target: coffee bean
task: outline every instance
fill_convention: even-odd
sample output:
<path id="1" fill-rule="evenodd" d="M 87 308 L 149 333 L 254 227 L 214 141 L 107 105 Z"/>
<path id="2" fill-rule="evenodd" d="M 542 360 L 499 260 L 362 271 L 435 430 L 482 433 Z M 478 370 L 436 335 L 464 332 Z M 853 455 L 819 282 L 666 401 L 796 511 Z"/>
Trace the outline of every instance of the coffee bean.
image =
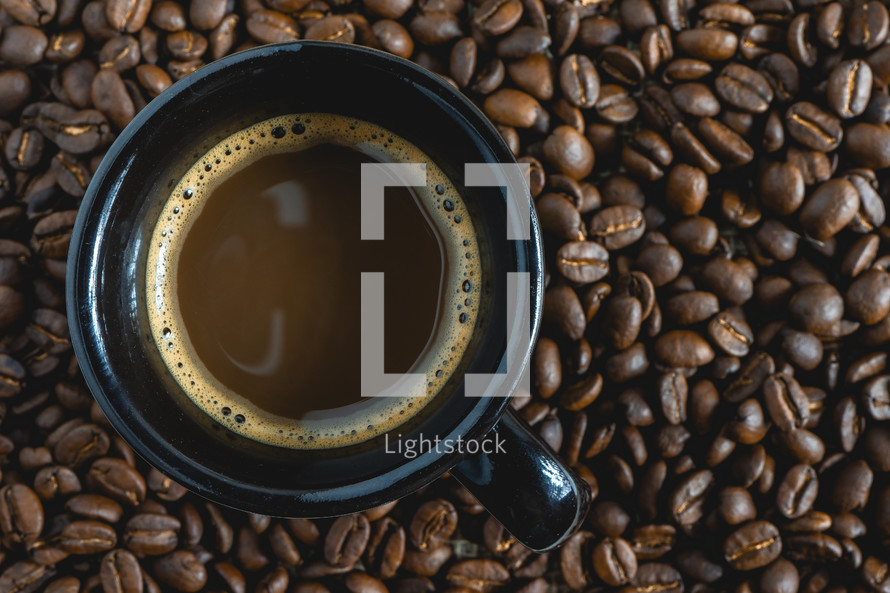
<path id="1" fill-rule="evenodd" d="M 727 354 L 740 357 L 746 356 L 754 340 L 754 335 L 749 325 L 744 320 L 727 311 L 719 313 L 712 318 L 708 325 L 708 334 L 712 342 Z"/>
<path id="2" fill-rule="evenodd" d="M 503 38 L 497 43 L 496 50 L 497 56 L 504 59 L 511 58 L 523 58 L 534 53 L 542 53 L 549 48 L 552 41 L 550 36 L 546 32 L 534 27 L 528 26 L 517 26 L 507 36 Z"/>
<path id="3" fill-rule="evenodd" d="M 61 464 L 76 467 L 91 459 L 105 455 L 109 451 L 110 443 L 108 435 L 101 427 L 91 423 L 87 423 L 76 427 L 65 434 L 56 445 L 53 451 L 54 458 Z"/>
<path id="4" fill-rule="evenodd" d="M 654 286 L 661 287 L 675 280 L 682 270 L 683 260 L 682 256 L 677 249 L 669 245 L 652 245 L 642 250 L 635 261 L 634 266 L 648 275 Z"/>
<path id="5" fill-rule="evenodd" d="M 582 243 L 585 236 L 582 220 L 579 212 L 564 194 L 545 193 L 537 202 L 536 209 L 542 229 L 555 234 L 563 238 Z"/>
<path id="6" fill-rule="evenodd" d="M 455 530 L 457 523 L 457 514 L 452 504 L 442 499 L 429 501 L 420 507 L 415 514 L 408 530 L 409 539 L 414 546 L 421 550 L 432 549 L 447 540 Z"/>
<path id="7" fill-rule="evenodd" d="M 526 93 L 512 89 L 500 89 L 485 99 L 484 108 L 487 115 L 497 122 L 507 125 L 523 128 L 529 128 L 534 124 L 542 109 L 538 101 Z"/>
<path id="8" fill-rule="evenodd" d="M 868 325 L 874 325 L 884 319 L 890 312 L 890 274 L 882 270 L 873 268 L 864 272 L 850 285 L 845 296 L 845 303 L 847 312 L 852 318 L 857 319 Z"/>
<path id="9" fill-rule="evenodd" d="M 671 97 L 675 104 L 681 111 L 695 116 L 704 117 L 716 116 L 720 110 L 720 104 L 713 92 L 704 84 L 697 82 L 688 82 L 674 86 L 671 92 Z"/>
<path id="10" fill-rule="evenodd" d="M 834 150 L 839 146 L 843 136 L 843 129 L 838 119 L 829 113 L 812 103 L 808 102 L 799 102 L 794 104 L 786 111 L 785 118 L 786 129 L 789 135 L 804 146 L 819 151 L 829 151 Z"/>
<path id="11" fill-rule="evenodd" d="M 574 179 L 579 180 L 587 176 L 594 167 L 594 153 L 589 141 L 571 126 L 557 126 L 544 142 L 543 148 L 546 159 L 561 173 Z"/>
<path id="12" fill-rule="evenodd" d="M 3 34 L 0 38 L 0 59 L 15 67 L 21 67 L 32 66 L 41 60 L 48 45 L 48 39 L 44 32 L 35 27 L 26 25 L 13 25 L 4 29 Z"/>
<path id="13" fill-rule="evenodd" d="M 717 496 L 718 502 L 717 510 L 723 520 L 730 525 L 739 525 L 756 517 L 757 510 L 750 493 L 745 488 L 737 487 L 726 487 L 721 489 Z"/>
<path id="14" fill-rule="evenodd" d="M 704 143 L 725 163 L 732 165 L 745 165 L 754 158 L 754 149 L 745 141 L 743 137 L 726 125 L 714 119 L 705 117 L 699 120 L 697 130 Z"/>
<path id="15" fill-rule="evenodd" d="M 864 122 L 858 122 L 850 127 L 846 132 L 845 147 L 851 158 L 862 166 L 878 169 L 890 165 L 890 152 L 884 143 L 890 137 L 890 133 L 885 126 L 880 126 Z"/>
<path id="16" fill-rule="evenodd" d="M 619 538 L 605 538 L 597 544 L 593 551 L 593 567 L 599 577 L 608 584 L 614 586 L 625 584 L 635 577 L 637 570 L 637 564 L 636 557 L 630 545 L 626 540 Z"/>
<path id="17" fill-rule="evenodd" d="M 118 549 L 107 553 L 102 559 L 100 567 L 100 579 L 104 593 L 141 593 L 143 589 L 143 574 L 136 558 L 129 551 Z"/>
<path id="18" fill-rule="evenodd" d="M 819 484 L 817 475 L 814 469 L 807 465 L 799 464 L 789 469 L 778 488 L 776 503 L 779 510 L 786 518 L 797 518 L 802 516 L 811 509 L 818 493 Z"/>
<path id="19" fill-rule="evenodd" d="M 87 483 L 93 488 L 100 490 L 116 500 L 132 506 L 136 506 L 145 500 L 146 489 L 144 479 L 130 466 L 120 459 L 104 457 L 93 461 L 87 476 Z"/>
<path id="20" fill-rule="evenodd" d="M 645 220 L 642 213 L 639 209 L 629 206 L 615 206 L 599 210 L 591 220 L 589 228 L 589 237 L 602 241 L 605 247 L 610 250 L 618 250 L 639 240 L 645 231 Z"/>
<path id="21" fill-rule="evenodd" d="M 639 300 L 632 296 L 626 295 L 615 295 L 608 302 L 604 314 L 605 318 L 602 327 L 603 333 L 617 350 L 622 350 L 629 347 L 637 341 L 642 321 L 642 309 Z"/>
<path id="22" fill-rule="evenodd" d="M 658 590 L 667 593 L 681 593 L 684 589 L 684 585 L 681 574 L 672 565 L 661 563 L 648 563 L 639 565 L 636 576 L 632 580 L 630 586 L 630 591 L 637 593 L 643 593 L 650 590 Z"/>
<path id="23" fill-rule="evenodd" d="M 556 257 L 556 264 L 559 271 L 566 279 L 579 284 L 587 284 L 595 282 L 606 276 L 609 272 L 609 252 L 597 243 L 586 241 L 577 241 L 564 244 L 558 251 Z"/>
<path id="24" fill-rule="evenodd" d="M 769 162 L 762 170 L 758 180 L 761 200 L 764 205 L 782 215 L 793 213 L 800 207 L 804 200 L 805 194 L 805 187 L 803 175 L 795 165 L 785 162 Z"/>
<path id="25" fill-rule="evenodd" d="M 779 557 L 782 550 L 782 539 L 777 528 L 773 524 L 766 521 L 759 520 L 748 523 L 731 534 L 725 541 L 723 545 L 723 550 L 726 561 L 735 569 L 744 571 L 753 570 L 767 565 Z"/>
<path id="26" fill-rule="evenodd" d="M 487 0 L 482 3 L 474 14 L 472 19 L 473 25 L 488 35 L 501 35 L 512 29 L 518 22 L 523 12 L 523 4 L 518 0 Z"/>
<path id="27" fill-rule="evenodd" d="M 17 170 L 26 171 L 33 169 L 42 158 L 44 149 L 44 136 L 36 130 L 28 130 L 21 128 L 17 128 L 7 137 L 4 149 L 4 155 L 10 166 Z"/>
<path id="28" fill-rule="evenodd" d="M 863 1 L 855 3 L 847 20 L 847 39 L 851 46 L 872 49 L 882 44 L 887 35 L 890 24 L 890 16 L 884 6 L 878 2 L 867 2 Z"/>
<path id="29" fill-rule="evenodd" d="M 0 488 L 0 529 L 5 537 L 16 543 L 28 543 L 34 541 L 40 536 L 44 523 L 44 516 L 43 507 L 35 492 L 23 484 L 11 484 Z"/>
<path id="30" fill-rule="evenodd" d="M 172 551 L 178 546 L 178 534 L 181 527 L 180 521 L 171 515 L 148 513 L 139 513 L 131 517 L 125 525 L 123 535 L 123 543 L 127 548 L 140 555 L 162 555 Z"/>
<path id="31" fill-rule="evenodd" d="M 177 550 L 156 560 L 152 563 L 153 575 L 162 583 L 185 593 L 195 593 L 203 588 L 207 580 L 207 573 L 205 567 L 192 552 L 184 550 Z"/>
<path id="32" fill-rule="evenodd" d="M 332 525 L 325 539 L 324 546 L 324 555 L 327 562 L 334 566 L 340 566 L 349 567 L 353 566 L 364 552 L 370 536 L 370 525 L 365 516 L 359 513 L 338 518 Z"/>
<path id="33" fill-rule="evenodd" d="M 559 83 L 565 97 L 572 105 L 582 108 L 590 108 L 596 104 L 600 93 L 600 82 L 598 73 L 592 62 L 585 55 L 573 54 L 563 59 L 559 73 Z"/>
<path id="34" fill-rule="evenodd" d="M 838 64 L 832 71 L 829 77 L 826 92 L 826 96 L 831 107 L 839 117 L 846 119 L 860 115 L 865 111 L 871 95 L 872 83 L 872 72 L 868 63 L 862 60 L 848 60 Z"/>
<path id="35" fill-rule="evenodd" d="M 764 402 L 772 420 L 780 430 L 789 431 L 802 427 L 806 424 L 809 417 L 809 403 L 805 393 L 795 379 L 780 373 L 767 378 L 763 384 Z"/>
<path id="36" fill-rule="evenodd" d="M 101 495 L 89 493 L 83 493 L 71 497 L 65 503 L 65 509 L 70 512 L 83 517 L 112 524 L 116 524 L 123 515 L 123 510 L 121 506 L 113 500 Z"/>
<path id="37" fill-rule="evenodd" d="M 489 559 L 471 559 L 457 562 L 448 569 L 446 576 L 448 583 L 454 587 L 463 587 L 481 593 L 487 593 L 509 580 L 509 572 L 499 562 Z"/>
<path id="38" fill-rule="evenodd" d="M 271 10 L 261 9 L 250 14 L 246 21 L 246 27 L 249 34 L 261 43 L 277 43 L 295 40 L 300 38 L 298 25 L 293 19 L 283 13 Z"/>
<path id="39" fill-rule="evenodd" d="M 664 64 L 670 62 L 674 55 L 674 49 L 670 31 L 666 25 L 660 25 L 647 28 L 644 32 L 640 44 L 640 61 L 649 75 L 654 75 L 657 70 Z"/>
<path id="40" fill-rule="evenodd" d="M 689 526 L 699 521 L 703 517 L 705 506 L 705 501 L 714 484 L 714 476 L 710 470 L 700 470 L 689 475 L 683 479 L 673 492 L 670 498 L 669 504 L 673 519 L 678 525 Z"/>
<path id="41" fill-rule="evenodd" d="M 857 460 L 847 465 L 843 468 L 832 486 L 831 499 L 840 512 L 847 512 L 863 508 L 867 504 L 872 484 L 874 480 L 874 475 L 868 464 L 863 460 Z"/>
<path id="42" fill-rule="evenodd" d="M 732 32 L 720 29 L 696 28 L 682 31 L 678 33 L 676 40 L 678 47 L 692 57 L 707 61 L 721 61 L 729 59 L 734 55 L 739 44 L 738 37 Z"/>
<path id="43" fill-rule="evenodd" d="M 852 220 L 859 208 L 859 196 L 854 186 L 848 181 L 844 179 L 832 179 L 821 184 L 804 204 L 800 211 L 799 219 L 805 230 L 817 240 L 825 240 L 831 238 Z"/>
<path id="44" fill-rule="evenodd" d="M 102 522 L 90 520 L 77 520 L 67 524 L 62 529 L 58 539 L 59 543 L 66 552 L 73 554 L 92 554 L 113 549 L 117 542 L 117 537 L 113 528 Z"/>

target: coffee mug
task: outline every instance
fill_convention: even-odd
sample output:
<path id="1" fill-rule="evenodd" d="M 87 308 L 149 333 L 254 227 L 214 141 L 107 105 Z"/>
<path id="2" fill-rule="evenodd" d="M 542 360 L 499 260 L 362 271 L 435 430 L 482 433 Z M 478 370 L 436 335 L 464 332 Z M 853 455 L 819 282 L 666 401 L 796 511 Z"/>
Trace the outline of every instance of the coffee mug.
<path id="1" fill-rule="evenodd" d="M 216 61 L 177 83 L 150 103 L 116 139 L 96 172 L 84 198 L 74 228 L 68 262 L 67 302 L 73 346 L 88 386 L 115 429 L 150 464 L 189 489 L 217 503 L 262 514 L 292 517 L 327 517 L 363 511 L 410 494 L 449 471 L 519 542 L 536 551 L 548 550 L 562 543 L 583 522 L 590 499 L 589 487 L 548 448 L 513 411 L 508 396 L 528 379 L 528 364 L 540 323 L 544 285 L 541 235 L 525 180 L 509 173 L 518 169 L 512 154 L 492 124 L 465 97 L 439 77 L 410 62 L 376 50 L 333 43 L 304 41 L 254 48 Z M 196 405 L 184 381 L 162 354 L 164 343 L 154 330 L 146 270 L 156 264 L 159 226 L 173 197 L 185 199 L 192 195 L 182 184 L 203 156 L 258 122 L 272 122 L 271 138 L 307 133 L 315 125 L 304 114 L 330 114 L 368 123 L 408 141 L 430 158 L 430 166 L 448 178 L 465 205 L 477 247 L 479 275 L 473 278 L 476 318 L 458 369 L 409 420 L 354 442 L 339 436 L 327 447 L 293 447 L 259 439 Z M 358 373 L 365 361 L 344 361 L 342 373 Z M 450 222 L 462 222 L 447 206 Z"/>

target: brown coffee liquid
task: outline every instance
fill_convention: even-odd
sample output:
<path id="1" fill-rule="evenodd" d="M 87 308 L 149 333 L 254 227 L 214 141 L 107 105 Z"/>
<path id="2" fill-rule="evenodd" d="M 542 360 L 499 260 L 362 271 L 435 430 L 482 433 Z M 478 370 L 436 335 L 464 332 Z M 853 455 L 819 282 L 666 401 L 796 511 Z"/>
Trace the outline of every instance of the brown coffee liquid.
<path id="1" fill-rule="evenodd" d="M 229 388 L 269 413 L 299 419 L 309 411 L 336 408 L 361 401 L 359 373 L 353 372 L 361 354 L 358 337 L 362 272 L 385 272 L 385 371 L 409 373 L 434 334 L 443 287 L 444 254 L 437 231 L 427 222 L 410 188 L 388 188 L 384 199 L 386 240 L 361 241 L 359 196 L 361 163 L 374 160 L 353 148 L 324 143 L 301 151 L 265 156 L 224 180 L 209 194 L 206 205 L 183 241 L 178 274 L 178 295 L 185 327 L 195 350 L 209 372 Z"/>
<path id="2" fill-rule="evenodd" d="M 414 416 L 437 396 L 465 355 L 479 311 L 474 289 L 481 275 L 477 237 L 461 196 L 446 175 L 415 145 L 377 125 L 333 114 L 314 113 L 276 117 L 250 126 L 222 141 L 197 160 L 171 192 L 154 229 L 146 269 L 146 298 L 150 330 L 164 363 L 187 397 L 204 412 L 233 431 L 260 442 L 291 448 L 333 448 L 361 442 L 396 428 Z M 384 274 L 384 372 L 425 374 L 427 391 L 418 397 L 361 398 L 361 280 L 363 271 Z M 361 240 L 361 165 L 374 162 L 419 163 L 426 167 L 426 185 L 414 188 L 387 187 L 384 195 L 384 241 Z"/>

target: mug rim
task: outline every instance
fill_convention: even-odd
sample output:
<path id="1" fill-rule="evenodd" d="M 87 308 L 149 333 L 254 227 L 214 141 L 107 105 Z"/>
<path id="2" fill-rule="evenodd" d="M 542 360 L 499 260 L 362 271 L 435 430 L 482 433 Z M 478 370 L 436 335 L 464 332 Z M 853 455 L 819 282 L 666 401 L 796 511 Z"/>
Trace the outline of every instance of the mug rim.
<path id="1" fill-rule="evenodd" d="M 295 495 L 293 491 L 271 489 L 255 483 L 247 491 L 240 483 L 225 483 L 225 475 L 195 475 L 189 454 L 168 443 L 166 451 L 158 451 L 135 432 L 120 411 L 113 406 L 106 389 L 125 386 L 121 369 L 114 369 L 102 353 L 109 351 L 96 328 L 101 326 L 97 299 L 90 298 L 91 281 L 100 265 L 96 258 L 97 247 L 103 239 L 97 234 L 107 221 L 103 220 L 117 193 L 112 191 L 100 196 L 100 188 L 134 156 L 127 151 L 141 129 L 148 125 L 163 125 L 164 109 L 175 98 L 190 91 L 199 82 L 250 62 L 283 52 L 294 55 L 307 47 L 334 54 L 334 58 L 368 60 L 384 64 L 394 74 L 433 91 L 453 110 L 470 122 L 474 138 L 483 140 L 500 162 L 515 163 L 515 157 L 493 125 L 471 101 L 437 75 L 403 58 L 376 49 L 333 42 L 302 40 L 257 47 L 232 54 L 209 64 L 174 84 L 148 104 L 118 136 L 108 149 L 92 179 L 81 203 L 73 230 L 67 264 L 66 302 L 72 345 L 88 387 L 112 426 L 136 452 L 151 465 L 197 494 L 223 505 L 268 514 L 271 506 L 283 507 L 288 500 L 305 510 L 291 516 L 322 517 L 361 511 L 407 495 L 441 476 L 464 458 L 460 453 L 426 453 L 398 464 L 396 469 L 346 487 Z M 530 207 L 531 225 L 528 266 L 531 286 L 530 318 L 531 340 L 521 353 L 520 370 L 512 379 L 511 393 L 528 367 L 541 322 L 543 302 L 543 247 L 538 220 Z M 468 412 L 458 428 L 465 439 L 478 439 L 488 433 L 508 407 L 510 398 L 480 398 L 471 410 L 482 410 L 477 419 L 467 426 Z"/>

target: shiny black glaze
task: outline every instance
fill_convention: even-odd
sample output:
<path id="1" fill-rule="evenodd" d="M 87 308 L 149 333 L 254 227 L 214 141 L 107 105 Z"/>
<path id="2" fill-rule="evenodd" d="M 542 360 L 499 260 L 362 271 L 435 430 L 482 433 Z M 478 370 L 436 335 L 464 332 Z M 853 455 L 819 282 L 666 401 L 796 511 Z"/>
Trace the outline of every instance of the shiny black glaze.
<path id="1" fill-rule="evenodd" d="M 97 171 L 84 198 L 72 238 L 68 266 L 67 302 L 73 344 L 87 384 L 112 424 L 144 459 L 184 486 L 218 503 L 270 515 L 316 517 L 357 512 L 403 496 L 425 485 L 461 461 L 461 456 L 430 451 L 411 459 L 385 452 L 380 440 L 324 452 L 279 449 L 242 438 L 223 429 L 186 400 L 162 365 L 146 328 L 143 274 L 145 244 L 167 192 L 195 158 L 227 135 L 267 116 L 323 110 L 374 121 L 415 142 L 456 181 L 462 180 L 464 162 L 515 162 L 496 130 L 468 100 L 436 76 L 409 62 L 375 50 L 322 42 L 297 42 L 253 49 L 216 61 L 176 84 L 149 104 L 120 135 Z M 531 241 L 505 241 L 505 199 L 501 188 L 466 190 L 474 203 L 473 221 L 488 243 L 484 245 L 492 280 L 486 288 L 492 312 L 503 311 L 507 272 L 531 273 L 532 333 L 535 337 L 540 321 L 543 282 L 540 232 L 533 214 Z M 498 501 L 489 479 L 470 477 L 468 462 L 461 466 L 461 476 L 490 509 L 519 535 L 526 503 L 508 512 L 516 485 L 535 482 L 529 474 L 543 468 L 533 458 L 552 459 L 538 442 L 521 434 L 529 431 L 511 418 L 499 429 L 511 434 L 517 451 L 496 459 L 497 482 L 512 493 Z M 437 434 L 444 438 L 478 439 L 490 431 L 508 405 L 504 398 L 466 398 L 460 381 L 455 381 L 451 394 L 424 411 L 416 421 L 399 429 L 403 437 Z M 494 372 L 505 357 L 505 320 L 496 312 L 482 322 L 476 354 L 467 372 Z M 565 499 L 547 500 L 555 493 L 540 485 L 528 490 L 538 508 L 569 516 Z M 576 486 L 575 516 L 585 504 L 584 486 L 560 465 L 557 469 Z M 547 535 L 529 531 L 529 546 L 546 548 Z M 527 364 L 532 344 L 518 358 Z M 552 523 L 556 526 L 571 523 L 563 518 Z M 554 532 L 551 545 L 563 536 Z"/>

